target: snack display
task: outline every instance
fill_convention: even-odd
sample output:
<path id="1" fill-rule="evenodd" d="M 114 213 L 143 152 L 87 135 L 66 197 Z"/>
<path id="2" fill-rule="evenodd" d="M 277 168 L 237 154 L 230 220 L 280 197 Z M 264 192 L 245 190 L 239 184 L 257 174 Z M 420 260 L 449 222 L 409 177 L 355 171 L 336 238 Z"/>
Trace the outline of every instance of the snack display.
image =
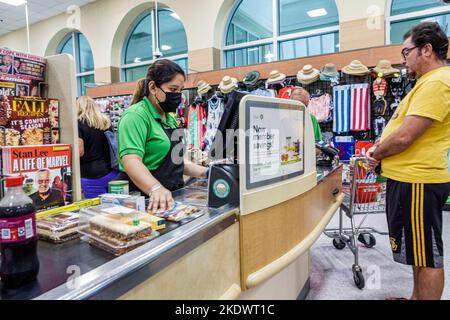
<path id="1" fill-rule="evenodd" d="M 69 241 L 80 237 L 80 234 L 78 233 L 79 213 L 67 212 L 37 220 L 37 230 L 39 239 L 57 244 L 64 243 Z"/>
<path id="2" fill-rule="evenodd" d="M 162 213 L 154 214 L 157 216 L 173 222 L 186 222 L 191 221 L 198 218 L 203 215 L 204 215 L 204 211 L 198 208 L 180 203 L 181 202 L 176 202 L 173 208 Z"/>
<path id="3" fill-rule="evenodd" d="M 95 207 L 87 208 L 80 210 L 80 219 L 79 232 L 86 236 L 85 240 L 94 245 L 115 255 L 121 255 L 157 237 L 159 233 L 153 230 L 149 222 L 144 221 L 143 215 L 146 214 L 125 207 L 108 205 L 102 205 Z"/>

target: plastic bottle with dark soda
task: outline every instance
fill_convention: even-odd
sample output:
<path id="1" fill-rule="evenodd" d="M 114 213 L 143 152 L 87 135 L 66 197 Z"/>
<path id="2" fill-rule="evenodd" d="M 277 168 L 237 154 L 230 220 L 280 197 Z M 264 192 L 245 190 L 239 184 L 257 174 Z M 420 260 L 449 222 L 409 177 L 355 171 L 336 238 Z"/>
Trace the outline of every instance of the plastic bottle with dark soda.
<path id="1" fill-rule="evenodd" d="M 4 197 L 0 202 L 0 279 L 5 287 L 12 288 L 16 288 L 26 284 L 35 280 L 39 271 L 39 263 L 37 251 L 36 212 L 32 200 L 23 192 L 23 177 L 8 177 L 6 180 L 7 191 Z"/>

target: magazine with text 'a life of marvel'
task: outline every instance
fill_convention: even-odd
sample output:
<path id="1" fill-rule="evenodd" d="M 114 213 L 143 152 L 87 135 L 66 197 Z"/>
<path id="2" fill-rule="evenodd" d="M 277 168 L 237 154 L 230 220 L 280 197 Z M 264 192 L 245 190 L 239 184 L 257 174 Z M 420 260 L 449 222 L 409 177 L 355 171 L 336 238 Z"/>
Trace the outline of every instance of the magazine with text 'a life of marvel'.
<path id="1" fill-rule="evenodd" d="M 37 212 L 43 211 L 63 206 L 72 203 L 72 181 L 71 158 L 71 146 L 66 144 L 59 144 L 55 145 L 22 146 L 12 147 L 2 147 L 2 166 L 3 174 L 9 176 L 14 176 L 21 175 L 25 178 L 24 183 L 24 191 L 33 201 Z"/>

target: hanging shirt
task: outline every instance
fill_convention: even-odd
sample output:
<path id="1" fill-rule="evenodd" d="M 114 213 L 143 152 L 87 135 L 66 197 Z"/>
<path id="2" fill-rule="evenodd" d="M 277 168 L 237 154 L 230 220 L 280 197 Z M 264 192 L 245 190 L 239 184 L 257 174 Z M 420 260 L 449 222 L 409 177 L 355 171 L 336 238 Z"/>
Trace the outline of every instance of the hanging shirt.
<path id="1" fill-rule="evenodd" d="M 192 104 L 189 108 L 188 121 L 188 127 L 189 147 L 193 148 L 204 149 L 204 139 L 206 131 L 206 111 L 202 103 Z"/>
<path id="2" fill-rule="evenodd" d="M 259 88 L 251 92 L 250 94 L 259 96 L 272 97 L 276 97 L 275 91 L 266 89 Z"/>
<path id="3" fill-rule="evenodd" d="M 333 88 L 334 100 L 333 128 L 333 132 L 338 133 L 346 133 L 350 131 L 350 123 L 351 89 L 351 85 L 345 85 L 343 86 L 338 86 Z"/>
<path id="4" fill-rule="evenodd" d="M 296 88 L 293 86 L 288 86 L 279 90 L 278 95 L 279 98 L 284 99 L 290 99 L 291 97 L 291 95 L 292 91 Z"/>
<path id="5" fill-rule="evenodd" d="M 369 84 L 356 84 L 351 86 L 351 131 L 359 132 L 364 131 L 368 131 L 370 128 L 370 97 Z"/>
<path id="6" fill-rule="evenodd" d="M 212 145 L 224 111 L 224 104 L 222 99 L 216 98 L 217 99 L 212 99 L 208 101 L 208 110 L 207 125 L 207 129 L 205 139 L 205 151 L 209 151 Z"/>

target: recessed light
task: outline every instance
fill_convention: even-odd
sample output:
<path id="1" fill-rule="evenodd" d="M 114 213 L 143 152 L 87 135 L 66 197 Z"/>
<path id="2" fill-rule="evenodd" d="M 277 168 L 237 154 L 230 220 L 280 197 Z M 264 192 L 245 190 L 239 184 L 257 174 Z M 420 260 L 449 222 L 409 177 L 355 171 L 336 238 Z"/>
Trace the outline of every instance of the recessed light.
<path id="1" fill-rule="evenodd" d="M 163 51 L 167 51 L 172 49 L 172 47 L 168 45 L 162 45 L 161 48 Z"/>
<path id="2" fill-rule="evenodd" d="M 27 2 L 26 0 L 0 0 L 1 3 L 4 3 L 9 5 L 18 6 L 28 3 Z"/>
<path id="3" fill-rule="evenodd" d="M 321 9 L 317 9 L 309 11 L 306 13 L 312 18 L 319 17 L 327 15 L 328 13 L 325 8 L 319 8 Z"/>

